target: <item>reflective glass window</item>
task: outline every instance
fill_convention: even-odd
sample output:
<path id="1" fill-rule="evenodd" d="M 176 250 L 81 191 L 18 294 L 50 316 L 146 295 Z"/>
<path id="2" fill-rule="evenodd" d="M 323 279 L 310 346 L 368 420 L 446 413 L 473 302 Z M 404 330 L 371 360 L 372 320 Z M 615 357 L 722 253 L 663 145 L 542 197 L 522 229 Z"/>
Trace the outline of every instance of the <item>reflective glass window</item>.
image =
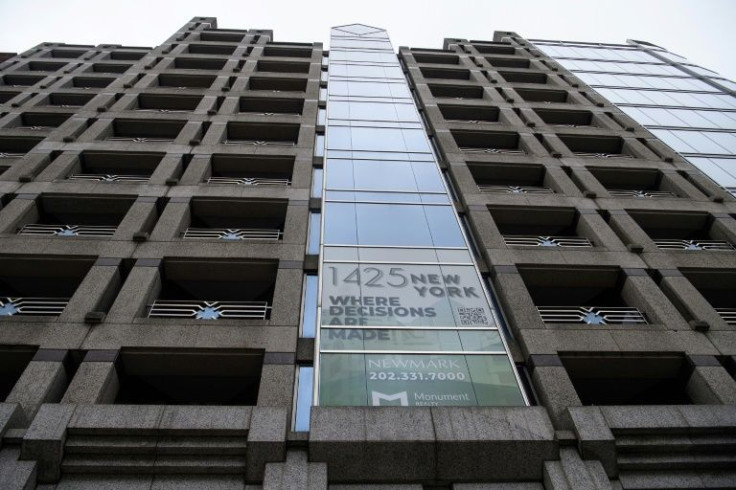
<path id="1" fill-rule="evenodd" d="M 355 205 L 346 203 L 325 203 L 325 217 L 324 242 L 328 244 L 358 244 Z"/>
<path id="2" fill-rule="evenodd" d="M 309 232 L 307 248 L 307 253 L 313 255 L 319 255 L 320 237 L 320 221 L 321 217 L 320 213 L 314 212 L 310 212 L 309 219 Z"/>
<path id="3" fill-rule="evenodd" d="M 497 330 L 413 330 L 331 328 L 323 330 L 321 340 L 321 350 L 398 350 L 430 352 L 435 351 L 479 351 L 504 352 L 504 347 Z"/>
<path id="4" fill-rule="evenodd" d="M 357 204 L 358 238 L 360 244 L 365 245 L 431 246 L 433 242 L 428 227 L 424 212 L 425 208 L 421 206 L 405 205 Z"/>
<path id="5" fill-rule="evenodd" d="M 312 173 L 312 178 L 311 197 L 315 198 L 319 198 L 322 196 L 323 168 L 313 168 Z"/>
<path id="6" fill-rule="evenodd" d="M 320 157 L 324 156 L 325 144 L 325 135 L 317 134 L 315 137 L 314 155 Z"/>
<path id="7" fill-rule="evenodd" d="M 460 228 L 455 217 L 454 210 L 448 206 L 426 206 L 425 208 L 434 244 L 441 247 L 460 247 L 465 245 Z"/>
<path id="8" fill-rule="evenodd" d="M 307 274 L 304 278 L 304 287 L 302 303 L 302 320 L 301 337 L 308 338 L 315 338 L 316 329 L 318 296 L 318 276 L 314 274 Z"/>
<path id="9" fill-rule="evenodd" d="M 294 430 L 298 432 L 309 430 L 314 378 L 314 368 L 311 366 L 299 366 L 297 373 L 297 390 L 295 407 Z"/>

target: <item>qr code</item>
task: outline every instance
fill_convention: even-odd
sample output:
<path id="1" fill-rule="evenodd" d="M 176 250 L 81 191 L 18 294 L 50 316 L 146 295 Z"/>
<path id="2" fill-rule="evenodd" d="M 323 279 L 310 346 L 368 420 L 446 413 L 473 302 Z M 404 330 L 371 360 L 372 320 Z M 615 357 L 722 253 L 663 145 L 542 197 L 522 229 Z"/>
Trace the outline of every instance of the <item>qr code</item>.
<path id="1" fill-rule="evenodd" d="M 457 309 L 460 319 L 461 325 L 470 325 L 487 324 L 488 322 L 485 312 L 485 308 L 481 307 L 468 308 L 462 307 L 458 307 Z"/>

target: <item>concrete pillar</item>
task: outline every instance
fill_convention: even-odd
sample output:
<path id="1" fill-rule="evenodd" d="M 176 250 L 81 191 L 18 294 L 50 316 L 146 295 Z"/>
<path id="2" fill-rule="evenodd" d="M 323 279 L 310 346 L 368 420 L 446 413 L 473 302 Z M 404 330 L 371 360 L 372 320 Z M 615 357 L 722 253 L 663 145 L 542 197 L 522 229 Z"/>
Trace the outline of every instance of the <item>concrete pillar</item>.
<path id="1" fill-rule="evenodd" d="M 85 404 L 110 404 L 114 402 L 119 390 L 119 382 L 115 366 L 115 361 L 118 355 L 118 350 L 90 350 L 85 356 L 60 403 Z"/>
<path id="2" fill-rule="evenodd" d="M 703 355 L 692 355 L 687 358 L 694 369 L 686 386 L 686 391 L 694 403 L 703 404 L 717 404 L 736 405 L 736 382 L 718 360 L 715 356 Z"/>
<path id="3" fill-rule="evenodd" d="M 169 241 L 179 238 L 182 232 L 188 227 L 191 220 L 191 214 L 189 204 L 190 198 L 175 197 L 170 199 L 158 220 L 151 234 L 150 240 Z"/>
<path id="4" fill-rule="evenodd" d="M 265 473 L 263 483 L 263 490 L 279 490 L 287 488 L 295 490 L 327 490 L 327 463 L 310 463 L 308 459 L 307 451 L 295 449 L 287 452 L 285 463 L 267 463 L 265 466 Z"/>
<path id="5" fill-rule="evenodd" d="M 6 399 L 6 403 L 19 403 L 22 407 L 28 420 L 32 420 L 38 410 L 43 403 L 55 403 L 60 400 L 67 385 L 68 379 L 64 364 L 67 358 L 68 350 L 39 349 L 33 359 L 27 366 Z"/>
<path id="6" fill-rule="evenodd" d="M 38 209 L 36 205 L 37 194 L 18 194 L 8 205 L 4 207 L 0 213 L 0 233 L 5 234 L 15 234 L 19 228 L 28 223 L 35 223 L 39 217 Z"/>
<path id="7" fill-rule="evenodd" d="M 541 403 L 546 408 L 556 430 L 569 430 L 573 428 L 572 421 L 568 412 L 568 407 L 574 407 L 582 405 L 569 376 L 560 359 L 557 355 L 530 355 L 529 364 L 532 369 L 532 379 Z"/>
<path id="8" fill-rule="evenodd" d="M 158 216 L 157 203 L 157 198 L 153 196 L 141 196 L 131 206 L 119 224 L 112 239 L 115 240 L 131 240 L 136 232 L 151 232 Z"/>
<path id="9" fill-rule="evenodd" d="M 77 288 L 63 312 L 59 317 L 59 321 L 66 322 L 84 322 L 86 314 L 92 311 L 107 311 L 113 301 L 122 284 L 122 279 L 119 267 L 121 259 L 117 258 L 99 258 L 85 276 L 81 283 Z"/>
<path id="10" fill-rule="evenodd" d="M 159 271 L 160 259 L 139 259 L 132 269 L 118 295 L 107 316 L 107 322 L 131 322 L 145 313 L 149 302 L 157 297 L 161 287 L 161 279 Z"/>

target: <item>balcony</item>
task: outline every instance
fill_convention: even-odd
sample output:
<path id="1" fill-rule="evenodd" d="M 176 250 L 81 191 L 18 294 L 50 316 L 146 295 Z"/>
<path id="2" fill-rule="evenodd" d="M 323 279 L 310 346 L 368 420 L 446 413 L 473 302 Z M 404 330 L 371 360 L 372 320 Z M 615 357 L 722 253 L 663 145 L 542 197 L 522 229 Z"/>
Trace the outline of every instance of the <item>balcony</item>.
<path id="1" fill-rule="evenodd" d="M 523 155 L 527 153 L 517 132 L 481 131 L 452 130 L 451 133 L 460 150 L 466 153 L 479 153 L 509 155 Z"/>
<path id="2" fill-rule="evenodd" d="M 200 95 L 168 94 L 139 94 L 136 99 L 133 109 L 139 112 L 181 113 L 191 112 L 195 110 L 204 97 Z"/>
<path id="3" fill-rule="evenodd" d="M 456 69 L 438 68 L 423 67 L 420 70 L 424 78 L 429 79 L 440 79 L 463 80 L 470 80 L 470 71 L 466 69 Z"/>
<path id="4" fill-rule="evenodd" d="M 264 320 L 270 317 L 277 267 L 277 263 L 272 261 L 257 261 L 179 258 L 165 258 L 160 271 L 161 276 L 160 287 L 148 308 L 147 317 L 152 318 L 167 318 L 201 320 L 215 320 L 242 319 Z"/>
<path id="5" fill-rule="evenodd" d="M 450 105 L 446 104 L 439 104 L 438 107 L 444 118 L 449 121 L 460 121 L 474 123 L 499 122 L 499 111 L 498 107 L 488 106 Z"/>
<path id="6" fill-rule="evenodd" d="M 588 267 L 572 268 L 565 266 L 520 266 L 519 271 L 543 321 L 548 324 L 619 325 L 642 325 L 648 323 L 646 316 L 637 308 L 628 304 L 624 298 L 632 293 L 624 293 L 623 286 L 626 279 L 619 269 L 604 267 Z"/>
<path id="7" fill-rule="evenodd" d="M 264 351 L 245 349 L 187 349 L 165 348 L 134 348 L 126 347 L 121 350 L 116 366 L 118 392 L 113 403 L 131 405 L 205 405 L 209 406 L 256 405 L 259 389 Z M 240 445 L 230 442 L 229 447 L 242 457 L 239 451 Z"/>
<path id="8" fill-rule="evenodd" d="M 46 256 L 42 257 L 30 256 L 5 255 L 0 257 L 0 308 L 0 316 L 57 316 L 61 314 L 94 262 L 94 258 L 80 257 L 58 257 Z"/>
<path id="9" fill-rule="evenodd" d="M 104 88 L 111 84 L 115 80 L 114 78 L 92 77 L 76 77 L 72 79 L 72 87 L 77 88 L 87 89 L 96 88 Z"/>
<path id="10" fill-rule="evenodd" d="M 253 200 L 214 198 L 196 198 L 191 201 L 190 208 L 190 221 L 182 236 L 185 240 L 261 241 L 276 242 L 282 238 L 286 214 L 287 201 L 273 200 Z"/>
<path id="11" fill-rule="evenodd" d="M 287 92 L 305 92 L 306 90 L 308 80 L 305 78 L 298 78 L 294 79 L 290 78 L 272 77 L 250 77 L 248 83 L 248 89 L 254 91 Z"/>
<path id="12" fill-rule="evenodd" d="M 45 76 L 35 75 L 5 75 L 1 77 L 2 85 L 13 87 L 27 87 L 32 86 L 39 82 L 45 78 Z"/>
<path id="13" fill-rule="evenodd" d="M 516 49 L 512 46 L 507 44 L 501 43 L 485 43 L 481 44 L 473 44 L 473 46 L 479 53 L 486 54 L 508 55 L 512 55 L 516 54 Z"/>
<path id="14" fill-rule="evenodd" d="M 94 98 L 93 94 L 63 93 L 51 93 L 47 100 L 48 105 L 60 107 L 82 107 Z"/>
<path id="15" fill-rule="evenodd" d="M 736 326 L 736 270 L 730 269 L 684 269 L 682 273 L 715 310 L 727 324 Z"/>
<path id="16" fill-rule="evenodd" d="M 552 90 L 532 89 L 516 88 L 515 91 L 525 102 L 560 103 L 564 103 L 568 102 L 568 93 L 563 90 Z"/>
<path id="17" fill-rule="evenodd" d="M 482 87 L 473 85 L 459 85 L 431 84 L 427 86 L 434 97 L 443 98 L 454 98 L 459 100 L 466 99 L 483 99 L 484 91 Z"/>
<path id="18" fill-rule="evenodd" d="M 588 167 L 588 169 L 605 188 L 612 197 L 621 198 L 644 199 L 669 199 L 678 197 L 670 183 L 661 171 L 654 169 L 609 168 L 605 167 Z"/>
<path id="19" fill-rule="evenodd" d="M 557 136 L 574 155 L 578 157 L 591 158 L 633 158 L 632 153 L 629 151 L 628 146 L 622 138 L 614 136 L 598 136 L 557 134 Z"/>
<path id="20" fill-rule="evenodd" d="M 59 127 L 73 115 L 55 112 L 24 112 L 8 126 L 17 129 L 26 129 L 34 131 L 40 131 L 47 130 Z"/>
<path id="21" fill-rule="evenodd" d="M 44 139 L 41 137 L 19 136 L 0 136 L 0 161 L 18 159 L 23 157 Z"/>
<path id="22" fill-rule="evenodd" d="M 226 43 L 240 43 L 246 37 L 244 32 L 226 30 L 210 29 L 211 30 L 201 31 L 199 39 L 202 41 Z"/>
<path id="23" fill-rule="evenodd" d="M 268 156 L 255 156 L 216 154 L 212 156 L 209 175 L 205 178 L 205 182 L 212 184 L 255 186 L 290 186 L 294 163 L 294 157 Z"/>
<path id="24" fill-rule="evenodd" d="M 92 72 L 96 73 L 119 74 L 124 73 L 133 66 L 130 64 L 104 63 L 96 63 L 92 65 Z"/>
<path id="25" fill-rule="evenodd" d="M 217 77 L 214 75 L 199 75 L 177 74 L 160 74 L 158 77 L 158 87 L 170 87 L 179 89 L 200 88 L 207 89 L 211 87 Z"/>
<path id="26" fill-rule="evenodd" d="M 70 180 L 88 181 L 114 183 L 140 183 L 147 182 L 163 157 L 162 153 L 120 152 L 85 151 L 79 157 L 78 161 L 73 167 L 68 178 Z"/>
<path id="27" fill-rule="evenodd" d="M 584 127 L 597 126 L 594 122 L 593 113 L 589 111 L 571 110 L 547 109 L 534 109 L 534 111 L 547 125 L 565 127 Z"/>
<path id="28" fill-rule="evenodd" d="M 225 44 L 189 44 L 187 51 L 192 54 L 217 55 L 222 55 L 226 56 L 231 55 L 235 52 L 236 46 Z"/>
<path id="29" fill-rule="evenodd" d="M 43 194 L 36 200 L 32 209 L 24 218 L 25 223 L 18 229 L 18 234 L 35 236 L 78 237 L 93 238 L 110 237 L 114 235 L 118 226 L 136 198 L 124 196 L 95 196 Z"/>
<path id="30" fill-rule="evenodd" d="M 312 54 L 312 48 L 301 48 L 292 46 L 284 45 L 267 44 L 263 50 L 263 56 L 268 57 L 281 57 L 304 58 L 311 58 Z"/>
<path id="31" fill-rule="evenodd" d="M 525 58 L 505 57 L 485 57 L 486 61 L 492 66 L 496 68 L 521 68 L 525 69 L 530 67 L 530 63 L 529 59 Z"/>
<path id="32" fill-rule="evenodd" d="M 684 356 L 680 354 L 662 353 L 653 354 L 643 353 L 581 353 L 565 353 L 560 358 L 583 405 L 605 406 L 610 405 L 620 406 L 631 405 L 685 405 L 693 403 L 688 393 L 687 386 L 692 370 Z"/>
<path id="33" fill-rule="evenodd" d="M 51 72 L 55 72 L 61 69 L 68 64 L 64 62 L 45 62 L 33 61 L 28 63 L 22 68 L 25 71 Z"/>
<path id="34" fill-rule="evenodd" d="M 421 52 L 413 51 L 412 55 L 417 63 L 422 64 L 451 64 L 455 65 L 459 64 L 460 60 L 459 56 L 448 53 L 438 54 L 440 53 Z"/>
<path id="35" fill-rule="evenodd" d="M 239 113 L 246 113 L 268 115 L 302 115 L 304 104 L 304 99 L 298 98 L 283 98 L 261 97 L 241 97 L 239 101 Z"/>
<path id="36" fill-rule="evenodd" d="M 736 251 L 736 246 L 715 226 L 715 220 L 709 213 L 699 212 L 676 212 L 640 210 L 631 210 L 627 212 L 653 241 L 659 249 L 669 251 L 720 251 L 731 252 Z"/>
<path id="37" fill-rule="evenodd" d="M 215 71 L 222 70 L 227 62 L 226 59 L 213 58 L 185 57 L 178 57 L 180 58 L 175 58 L 173 68 L 179 69 L 200 70 L 210 70 Z"/>
<path id="38" fill-rule="evenodd" d="M 578 212 L 573 208 L 531 207 L 510 206 L 492 206 L 489 210 L 507 246 L 514 247 L 572 248 L 590 248 L 594 246 L 593 242 L 581 233 Z"/>
<path id="39" fill-rule="evenodd" d="M 174 141 L 186 124 L 185 120 L 132 119 L 131 119 L 115 119 L 104 136 L 107 141 L 127 141 L 137 143 L 160 142 L 170 142 Z"/>
<path id="40" fill-rule="evenodd" d="M 310 63 L 273 61 L 261 60 L 257 62 L 256 71 L 260 72 L 279 73 L 301 74 L 305 74 L 309 73 Z"/>
<path id="41" fill-rule="evenodd" d="M 228 122 L 224 144 L 267 146 L 293 146 L 297 145 L 300 126 L 296 124 L 264 123 L 238 122 Z"/>
<path id="42" fill-rule="evenodd" d="M 480 191 L 486 193 L 519 194 L 554 194 L 555 192 L 548 184 L 544 166 L 531 164 L 509 164 L 474 162 L 467 162 L 468 167 Z"/>
<path id="43" fill-rule="evenodd" d="M 548 78 L 545 73 L 537 72 L 529 72 L 499 71 L 498 74 L 506 81 L 510 83 L 539 84 L 548 84 Z"/>

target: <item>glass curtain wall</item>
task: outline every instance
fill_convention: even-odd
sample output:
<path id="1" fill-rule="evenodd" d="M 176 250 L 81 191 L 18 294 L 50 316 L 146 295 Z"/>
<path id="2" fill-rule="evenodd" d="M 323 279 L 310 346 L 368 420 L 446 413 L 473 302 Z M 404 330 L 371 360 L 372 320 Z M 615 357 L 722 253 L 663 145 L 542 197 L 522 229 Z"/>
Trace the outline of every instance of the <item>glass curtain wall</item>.
<path id="1" fill-rule="evenodd" d="M 680 154 L 736 197 L 736 99 L 729 91 L 736 90 L 736 83 L 725 79 L 716 74 L 662 48 L 647 44 L 597 46 L 580 43 L 553 41 L 534 41 L 536 46 L 561 64 Z"/>
<path id="2" fill-rule="evenodd" d="M 398 60 L 385 30 L 361 25 L 348 25 L 331 29 L 320 267 L 320 284 L 315 395 L 317 404 L 328 406 L 526 405 L 527 401 L 480 276 Z"/>

